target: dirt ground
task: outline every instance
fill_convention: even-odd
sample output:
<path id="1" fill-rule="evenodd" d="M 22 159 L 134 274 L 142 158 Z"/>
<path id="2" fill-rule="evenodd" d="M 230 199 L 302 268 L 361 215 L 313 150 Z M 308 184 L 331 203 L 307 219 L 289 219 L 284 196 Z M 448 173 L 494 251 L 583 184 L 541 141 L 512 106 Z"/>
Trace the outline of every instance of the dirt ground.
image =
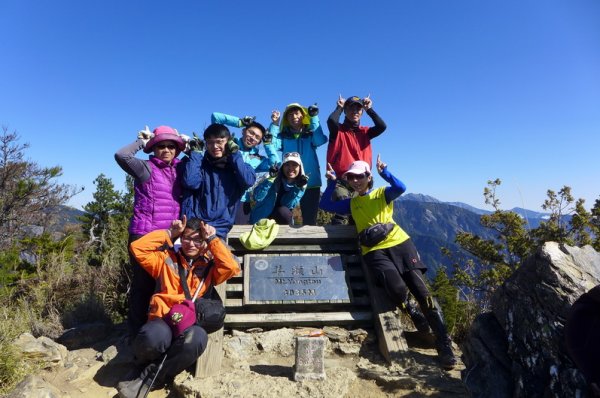
<path id="1" fill-rule="evenodd" d="M 283 357 L 270 352 L 255 352 L 241 360 L 224 357 L 220 375 L 201 380 L 195 379 L 187 372 L 180 374 L 172 387 L 153 391 L 149 394 L 150 398 L 172 398 L 184 396 L 191 396 L 204 398 L 233 396 L 244 397 L 276 397 L 299 396 L 347 398 L 420 397 L 469 397 L 460 379 L 460 372 L 464 367 L 461 362 L 453 371 L 442 371 L 437 364 L 435 350 L 409 333 L 405 333 L 409 346 L 411 362 L 409 366 L 387 365 L 379 354 L 374 340 L 363 345 L 358 356 L 329 351 L 325 359 L 325 371 L 329 381 L 306 381 L 299 384 L 293 381 L 294 355 Z M 120 378 L 131 369 L 129 353 L 121 351 L 106 364 L 102 359 L 102 351 L 111 345 L 122 346 L 122 342 L 112 340 L 96 347 L 71 351 L 67 362 L 63 368 L 42 371 L 40 376 L 59 390 L 62 397 L 83 397 L 96 398 L 117 397 L 116 385 Z M 344 377 L 348 384 L 341 389 L 343 395 L 331 395 L 333 390 L 322 389 L 319 383 L 335 382 L 336 377 Z M 214 387 L 208 391 L 182 394 L 186 389 L 180 386 L 194 384 Z M 235 393 L 226 392 L 225 386 L 235 386 Z"/>

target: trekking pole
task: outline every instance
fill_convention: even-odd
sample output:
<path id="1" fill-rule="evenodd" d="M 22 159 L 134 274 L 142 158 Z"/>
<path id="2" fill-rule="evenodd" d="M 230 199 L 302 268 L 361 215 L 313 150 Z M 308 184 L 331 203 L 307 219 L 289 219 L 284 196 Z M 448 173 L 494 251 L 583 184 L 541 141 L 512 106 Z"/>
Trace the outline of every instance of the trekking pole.
<path id="1" fill-rule="evenodd" d="M 142 398 L 147 398 L 148 395 L 151 390 L 151 389 L 155 382 L 159 373 L 162 369 L 165 361 L 167 357 L 167 354 L 165 353 L 161 362 L 158 367 L 157 371 L 156 371 L 154 376 L 148 389 L 144 395 L 144 397 Z"/>

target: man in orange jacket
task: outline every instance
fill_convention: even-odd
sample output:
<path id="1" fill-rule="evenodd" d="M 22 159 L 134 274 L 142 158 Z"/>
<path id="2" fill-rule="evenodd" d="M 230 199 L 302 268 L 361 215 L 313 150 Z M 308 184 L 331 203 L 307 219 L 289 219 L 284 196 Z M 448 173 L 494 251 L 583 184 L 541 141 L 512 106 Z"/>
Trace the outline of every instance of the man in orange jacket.
<path id="1" fill-rule="evenodd" d="M 156 292 L 151 298 L 147 322 L 133 339 L 132 345 L 140 375 L 120 382 L 117 388 L 121 397 L 143 397 L 155 379 L 155 385 L 159 385 L 172 378 L 195 362 L 204 351 L 208 340 L 207 332 L 201 327 L 195 324 L 185 329 L 182 334 L 176 336 L 170 326 L 163 318 L 175 304 L 180 304 L 186 299 L 179 271 L 180 264 L 183 268 L 189 290 L 194 293 L 200 285 L 199 297 L 203 295 L 211 285 L 218 285 L 239 273 L 239 266 L 233 255 L 223 242 L 218 238 L 214 227 L 197 219 L 186 220 L 184 215 L 182 220 L 174 220 L 168 230 L 156 230 L 131 243 L 130 250 L 139 263 L 157 282 Z M 173 248 L 173 241 L 181 237 L 181 248 L 177 253 Z M 162 369 L 158 373 L 160 361 L 164 357 Z M 206 268 L 210 265 L 209 272 L 204 276 Z"/>

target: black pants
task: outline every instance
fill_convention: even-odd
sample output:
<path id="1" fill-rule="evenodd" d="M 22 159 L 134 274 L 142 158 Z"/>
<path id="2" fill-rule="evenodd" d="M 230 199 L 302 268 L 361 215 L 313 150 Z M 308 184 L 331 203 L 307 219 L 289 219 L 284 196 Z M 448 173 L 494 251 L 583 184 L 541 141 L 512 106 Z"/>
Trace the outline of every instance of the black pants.
<path id="1" fill-rule="evenodd" d="M 292 211 L 285 206 L 277 206 L 272 211 L 268 218 L 275 220 L 276 223 L 280 225 L 291 225 L 293 218 Z"/>
<path id="2" fill-rule="evenodd" d="M 185 330 L 183 334 L 178 337 L 173 339 L 171 329 L 163 319 L 158 318 L 148 322 L 142 327 L 133 342 L 133 351 L 136 357 L 138 364 L 143 365 L 155 363 L 160 360 L 162 355 L 166 353 L 166 359 L 157 380 L 163 380 L 174 377 L 194 363 L 207 347 L 208 337 L 206 331 L 199 326 L 194 325 Z M 145 372 L 155 370 L 155 367 L 146 367 Z M 141 377 L 143 378 L 147 376 L 143 371 Z"/>
<path id="3" fill-rule="evenodd" d="M 395 304 L 399 306 L 407 300 L 409 291 L 413 295 L 422 308 L 427 308 L 427 298 L 430 294 L 422 276 L 426 269 L 423 263 L 421 262 L 416 249 L 410 239 L 400 244 L 389 248 L 375 250 L 365 254 L 364 259 L 366 263 L 372 270 L 378 284 L 383 286 L 388 294 Z"/>
<path id="4" fill-rule="evenodd" d="M 300 205 L 302 214 L 302 225 L 316 225 L 319 201 L 320 201 L 320 187 L 307 188 L 304 194 L 300 201 Z"/>
<path id="5" fill-rule="evenodd" d="M 130 263 L 133 273 L 129 295 L 128 328 L 130 339 L 135 337 L 140 329 L 147 321 L 147 316 L 150 300 L 155 290 L 156 282 L 139 264 L 133 255 L 129 251 Z M 132 242 L 144 235 L 130 235 L 128 245 Z"/>

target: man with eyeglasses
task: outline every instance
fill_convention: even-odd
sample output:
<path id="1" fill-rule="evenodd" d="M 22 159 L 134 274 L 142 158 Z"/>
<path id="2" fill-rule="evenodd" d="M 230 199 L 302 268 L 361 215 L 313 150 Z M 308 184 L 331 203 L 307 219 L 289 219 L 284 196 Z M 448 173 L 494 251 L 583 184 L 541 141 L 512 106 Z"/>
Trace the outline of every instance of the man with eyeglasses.
<path id="1" fill-rule="evenodd" d="M 147 128 L 139 132 L 136 141 L 118 150 L 115 155 L 115 159 L 119 166 L 134 179 L 134 199 L 133 214 L 129 227 L 129 243 L 154 230 L 168 228 L 172 220 L 178 218 L 180 211 L 182 166 L 177 156 L 185 147 L 185 143 L 176 130 L 168 126 L 160 126 L 151 131 Z M 149 301 L 154 291 L 154 280 L 142 269 L 134 258 L 130 257 L 133 275 L 129 292 L 129 303 L 128 326 L 130 339 L 137 334 L 138 330 L 147 320 L 147 310 Z M 142 150 L 147 154 L 151 154 L 148 160 L 139 159 L 135 155 Z"/>
<path id="2" fill-rule="evenodd" d="M 217 236 L 225 240 L 234 223 L 236 212 L 243 194 L 248 188 L 252 187 L 256 180 L 256 175 L 254 169 L 244 161 L 238 145 L 225 125 L 213 123 L 204 130 L 205 152 L 194 150 L 183 160 L 184 168 L 182 183 L 183 189 L 182 214 L 190 218 L 198 218 L 215 227 Z"/>
<path id="3" fill-rule="evenodd" d="M 179 317 L 167 316 L 174 305 L 183 303 L 186 298 L 182 284 L 187 283 L 189 293 L 199 289 L 198 298 L 208 293 L 210 286 L 219 285 L 239 273 L 239 267 L 231 252 L 223 242 L 217 238 L 215 228 L 197 219 L 187 220 L 184 215 L 182 220 L 174 220 L 168 229 L 160 229 L 145 235 L 131 244 L 130 251 L 142 267 L 155 282 L 157 289 L 150 302 L 148 313 L 149 320 L 143 325 L 133 341 L 132 345 L 136 360 L 135 367 L 118 385 L 119 396 L 124 398 L 145 396 L 153 382 L 155 387 L 160 387 L 195 362 L 207 347 L 208 339 L 207 332 L 194 322 L 195 318 L 188 322 L 181 313 Z M 173 242 L 179 237 L 181 241 L 181 249 L 176 252 L 173 248 Z M 185 275 L 183 282 L 179 275 Z M 180 326 L 179 321 L 186 324 Z"/>
<path id="4" fill-rule="evenodd" d="M 211 116 L 211 122 L 223 124 L 230 127 L 242 127 L 242 134 L 241 138 L 234 137 L 235 142 L 238 144 L 240 152 L 244 161 L 254 169 L 256 173 L 262 173 L 269 172 L 270 169 L 276 167 L 280 159 L 276 148 L 273 143 L 273 138 L 272 134 L 268 133 L 263 125 L 257 122 L 253 116 L 246 116 L 242 118 L 218 112 L 214 112 Z M 235 217 L 235 224 L 241 225 L 248 224 L 251 210 L 250 204 L 253 188 L 251 186 L 243 195 Z M 266 157 L 260 153 L 260 143 L 262 142 Z"/>
<path id="5" fill-rule="evenodd" d="M 354 161 L 361 160 L 372 166 L 372 153 L 371 140 L 383 133 L 386 129 L 386 124 L 373 109 L 373 105 L 370 95 L 362 99 L 356 96 L 345 99 L 340 95 L 337 101 L 335 110 L 329 116 L 327 122 L 329 133 L 329 141 L 326 158 L 328 164 L 330 164 L 338 175 L 342 175 Z M 340 200 L 354 197 L 355 193 L 345 180 L 338 180 L 332 200 Z M 347 224 L 351 218 L 336 213 L 332 219 L 332 224 Z M 374 122 L 374 126 L 370 127 L 359 125 L 364 110 Z M 341 125 L 339 120 L 343 110 L 345 116 L 344 121 Z"/>

